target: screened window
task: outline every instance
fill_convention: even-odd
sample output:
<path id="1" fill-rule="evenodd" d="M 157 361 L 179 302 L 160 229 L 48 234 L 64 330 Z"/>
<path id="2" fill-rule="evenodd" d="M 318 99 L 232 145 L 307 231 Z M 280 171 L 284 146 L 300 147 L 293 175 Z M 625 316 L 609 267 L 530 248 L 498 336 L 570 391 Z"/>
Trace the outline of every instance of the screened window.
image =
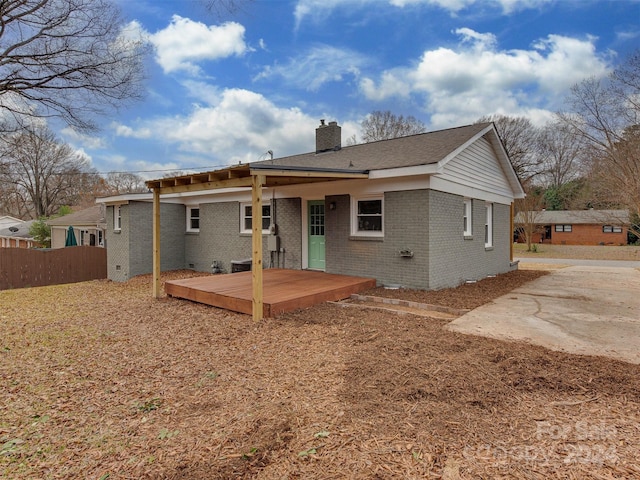
<path id="1" fill-rule="evenodd" d="M 486 209 L 485 232 L 485 247 L 489 247 L 493 246 L 493 204 L 489 203 L 485 205 Z"/>
<path id="2" fill-rule="evenodd" d="M 472 236 L 472 200 L 467 198 L 464 199 L 463 223 L 463 232 L 464 236 Z"/>
<path id="3" fill-rule="evenodd" d="M 555 231 L 558 232 L 572 232 L 572 225 L 562 225 L 556 224 L 555 227 Z"/>
<path id="4" fill-rule="evenodd" d="M 187 231 L 192 232 L 199 232 L 200 223 L 200 218 L 199 207 L 187 207 Z"/>
<path id="5" fill-rule="evenodd" d="M 113 217 L 114 231 L 120 231 L 121 229 L 121 206 L 116 204 L 113 208 Z"/>
<path id="6" fill-rule="evenodd" d="M 241 233 L 252 233 L 252 223 L 253 219 L 252 204 L 241 204 Z M 271 204 L 262 204 L 262 233 L 268 233 L 271 222 Z"/>
<path id="7" fill-rule="evenodd" d="M 383 198 L 367 198 L 365 199 L 354 199 L 353 208 L 354 215 L 352 221 L 352 234 L 356 235 L 373 236 L 383 236 Z"/>

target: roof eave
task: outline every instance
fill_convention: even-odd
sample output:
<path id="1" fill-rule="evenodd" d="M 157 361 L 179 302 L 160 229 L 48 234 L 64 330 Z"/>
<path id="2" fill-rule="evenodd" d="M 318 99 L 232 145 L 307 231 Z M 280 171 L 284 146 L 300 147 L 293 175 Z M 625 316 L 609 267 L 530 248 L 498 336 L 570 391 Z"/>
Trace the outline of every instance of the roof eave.
<path id="1" fill-rule="evenodd" d="M 438 164 L 433 164 L 419 165 L 408 167 L 403 167 L 387 169 L 375 170 L 370 171 L 368 177 L 371 179 L 378 179 L 409 176 L 430 175 L 441 173 Z"/>

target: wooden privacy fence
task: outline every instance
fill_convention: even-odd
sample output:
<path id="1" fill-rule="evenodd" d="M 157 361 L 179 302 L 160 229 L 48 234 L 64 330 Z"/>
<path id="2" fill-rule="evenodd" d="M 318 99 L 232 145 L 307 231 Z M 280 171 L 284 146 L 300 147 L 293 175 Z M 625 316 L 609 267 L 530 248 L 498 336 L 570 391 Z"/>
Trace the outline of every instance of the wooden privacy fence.
<path id="1" fill-rule="evenodd" d="M 96 279 L 102 279 L 107 277 L 107 257 L 105 248 L 86 246 L 77 246 L 59 249 L 45 250 L 14 248 L 0 248 L 0 290 L 79 282 Z"/>

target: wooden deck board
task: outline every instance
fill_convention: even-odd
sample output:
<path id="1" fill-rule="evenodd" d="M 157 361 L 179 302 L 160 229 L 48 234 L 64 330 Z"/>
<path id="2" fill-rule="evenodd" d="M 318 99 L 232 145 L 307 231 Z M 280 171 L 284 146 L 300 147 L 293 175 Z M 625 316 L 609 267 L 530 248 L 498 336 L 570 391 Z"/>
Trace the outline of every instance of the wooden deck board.
<path id="1" fill-rule="evenodd" d="M 280 269 L 265 269 L 263 273 L 263 293 L 264 315 L 270 317 L 300 308 L 305 308 L 326 301 L 335 301 L 376 286 L 376 279 L 330 274 L 324 272 Z M 252 314 L 252 281 L 251 272 L 241 272 L 230 274 L 209 276 L 169 281 L 165 282 L 165 290 L 168 295 L 246 314 Z"/>

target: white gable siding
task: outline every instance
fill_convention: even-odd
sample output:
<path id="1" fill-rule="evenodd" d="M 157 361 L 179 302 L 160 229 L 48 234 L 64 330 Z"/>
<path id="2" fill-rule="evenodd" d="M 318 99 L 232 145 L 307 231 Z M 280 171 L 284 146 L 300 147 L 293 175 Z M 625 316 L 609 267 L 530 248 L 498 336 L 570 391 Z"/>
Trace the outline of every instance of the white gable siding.
<path id="1" fill-rule="evenodd" d="M 442 174 L 437 175 L 448 181 L 492 193 L 509 197 L 513 195 L 512 191 L 505 175 L 495 155 L 491 145 L 485 138 L 480 138 L 454 158 L 445 164 Z"/>

